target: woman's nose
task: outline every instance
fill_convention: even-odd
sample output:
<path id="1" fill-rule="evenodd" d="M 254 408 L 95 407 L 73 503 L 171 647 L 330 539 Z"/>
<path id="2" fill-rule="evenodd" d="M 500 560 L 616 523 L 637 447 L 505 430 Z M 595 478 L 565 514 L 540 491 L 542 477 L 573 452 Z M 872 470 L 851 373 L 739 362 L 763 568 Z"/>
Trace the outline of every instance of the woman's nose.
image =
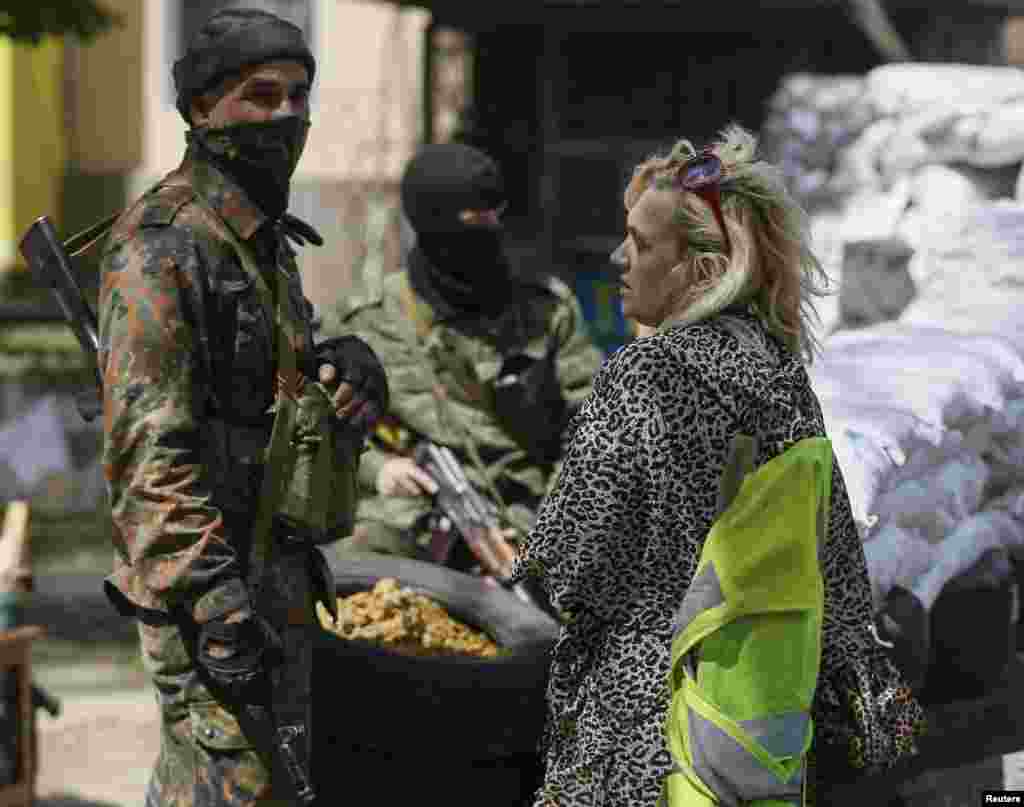
<path id="1" fill-rule="evenodd" d="M 624 271 L 628 269 L 628 261 L 626 256 L 625 243 L 624 241 L 611 253 L 610 258 L 611 263 L 620 271 Z"/>

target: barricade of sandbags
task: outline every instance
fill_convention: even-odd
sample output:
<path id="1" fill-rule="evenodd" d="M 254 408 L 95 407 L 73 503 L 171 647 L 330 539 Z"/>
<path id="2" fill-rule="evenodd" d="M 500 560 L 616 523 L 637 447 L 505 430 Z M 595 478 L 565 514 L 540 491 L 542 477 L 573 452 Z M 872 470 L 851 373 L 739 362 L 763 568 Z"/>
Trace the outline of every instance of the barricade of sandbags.
<path id="1" fill-rule="evenodd" d="M 1015 68 L 936 64 L 902 64 L 882 66 L 863 77 L 795 76 L 782 82 L 770 108 L 763 145 L 766 157 L 779 161 L 794 193 L 809 211 L 815 251 L 838 288 L 818 335 L 825 338 L 822 358 L 809 370 L 861 530 L 879 626 L 920 682 L 927 668 L 933 697 L 965 696 L 995 679 L 997 662 L 1012 653 L 1001 639 L 1003 622 L 1016 618 L 1006 557 L 1024 569 L 1024 173 L 1024 73 Z M 846 111 L 838 111 L 831 99 L 845 94 Z M 979 651 L 979 641 L 1000 651 L 989 655 Z"/>
<path id="2" fill-rule="evenodd" d="M 761 138 L 764 155 L 779 163 L 792 191 L 810 212 L 816 251 L 845 299 L 829 309 L 819 335 L 825 335 L 840 327 L 856 327 L 897 318 L 922 293 L 921 280 L 968 249 L 980 254 L 973 261 L 998 265 L 1005 256 L 993 255 L 979 236 L 978 218 L 987 218 L 986 228 L 1012 226 L 1012 214 L 990 203 L 1024 191 L 1024 180 L 1018 179 L 1024 159 L 1024 73 L 1013 67 L 930 64 L 888 64 L 861 76 L 819 76 L 799 74 L 784 78 L 770 102 Z M 864 259 L 863 242 L 878 255 L 882 244 L 902 244 L 914 254 L 906 267 Z"/>
<path id="3" fill-rule="evenodd" d="M 929 609 L 943 585 L 976 563 L 994 535 L 1000 539 L 1000 546 L 1016 553 L 1024 535 L 1024 521 L 1020 536 L 1011 530 L 980 530 L 979 523 L 1006 527 L 1006 518 L 1015 523 L 1013 507 L 1024 508 L 1024 428 L 1024 359 L 1010 344 L 994 335 L 963 335 L 937 328 L 888 323 L 838 333 L 826 340 L 824 350 L 809 372 L 848 488 L 855 515 L 864 533 L 866 556 L 876 604 L 879 608 L 895 584 L 912 591 L 927 576 L 922 602 Z M 978 552 L 961 545 L 980 535 Z M 1002 513 L 976 522 L 971 519 L 989 510 Z M 1013 489 L 1023 492 L 1019 499 L 1006 498 Z"/>

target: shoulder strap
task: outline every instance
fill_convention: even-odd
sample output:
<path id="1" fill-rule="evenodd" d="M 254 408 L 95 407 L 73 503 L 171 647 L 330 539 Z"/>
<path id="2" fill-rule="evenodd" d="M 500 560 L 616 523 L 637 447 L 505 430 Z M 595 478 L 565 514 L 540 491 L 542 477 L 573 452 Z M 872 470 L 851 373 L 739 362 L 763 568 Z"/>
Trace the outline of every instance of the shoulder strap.
<path id="1" fill-rule="evenodd" d="M 745 434 L 736 434 L 730 446 L 730 450 L 720 482 L 716 507 L 716 517 L 720 517 L 730 506 L 738 493 L 745 477 L 753 471 L 759 447 L 757 439 Z"/>
<path id="2" fill-rule="evenodd" d="M 283 496 L 283 488 L 293 456 L 292 444 L 297 422 L 297 404 L 295 400 L 300 383 L 293 343 L 295 323 L 286 313 L 287 281 L 279 266 L 275 272 L 277 296 L 275 301 L 265 277 L 256 264 L 251 251 L 240 242 L 234 233 L 202 195 L 193 191 L 193 199 L 208 217 L 222 225 L 222 234 L 234 250 L 244 271 L 251 277 L 267 311 L 276 325 L 275 340 L 278 354 L 277 387 L 275 398 L 275 415 L 265 463 L 259 503 L 253 528 L 250 558 L 250 579 L 258 580 L 262 575 L 271 555 L 271 523 Z"/>
<path id="3" fill-rule="evenodd" d="M 124 213 L 126 209 L 122 209 L 95 223 L 68 238 L 63 245 L 70 257 L 76 257 L 86 252 L 106 235 L 120 216 Z"/>

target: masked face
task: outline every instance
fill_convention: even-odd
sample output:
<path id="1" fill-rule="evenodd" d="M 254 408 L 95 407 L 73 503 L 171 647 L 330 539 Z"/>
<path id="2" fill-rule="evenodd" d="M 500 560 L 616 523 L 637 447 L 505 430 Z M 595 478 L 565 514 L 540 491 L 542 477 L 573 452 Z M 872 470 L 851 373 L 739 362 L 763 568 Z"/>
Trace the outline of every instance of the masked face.
<path id="1" fill-rule="evenodd" d="M 287 209 L 290 181 L 306 143 L 309 121 L 295 116 L 287 116 L 260 122 L 240 123 L 217 129 L 193 129 L 189 134 L 191 140 L 199 144 L 228 173 L 239 183 L 255 203 L 272 219 Z"/>
<path id="2" fill-rule="evenodd" d="M 290 181 L 304 149 L 309 128 L 308 81 L 305 67 L 295 62 L 280 62 L 250 68 L 224 86 L 214 102 L 195 106 L 193 112 L 194 128 L 188 133 L 189 141 L 195 143 L 242 187 L 250 197 L 269 217 L 275 218 L 287 208 Z"/>

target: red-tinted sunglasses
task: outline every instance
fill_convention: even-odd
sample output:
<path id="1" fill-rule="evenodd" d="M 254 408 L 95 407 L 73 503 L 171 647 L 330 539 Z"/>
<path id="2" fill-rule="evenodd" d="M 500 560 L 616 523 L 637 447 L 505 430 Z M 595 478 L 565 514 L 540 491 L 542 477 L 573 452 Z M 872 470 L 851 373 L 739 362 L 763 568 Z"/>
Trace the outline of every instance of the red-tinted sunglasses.
<path id="1" fill-rule="evenodd" d="M 707 202 L 711 208 L 723 235 L 726 255 L 731 257 L 731 243 L 721 207 L 720 185 L 723 174 L 723 167 L 720 159 L 711 150 L 704 150 L 684 162 L 675 173 L 674 181 L 681 189 L 694 193 Z"/>

